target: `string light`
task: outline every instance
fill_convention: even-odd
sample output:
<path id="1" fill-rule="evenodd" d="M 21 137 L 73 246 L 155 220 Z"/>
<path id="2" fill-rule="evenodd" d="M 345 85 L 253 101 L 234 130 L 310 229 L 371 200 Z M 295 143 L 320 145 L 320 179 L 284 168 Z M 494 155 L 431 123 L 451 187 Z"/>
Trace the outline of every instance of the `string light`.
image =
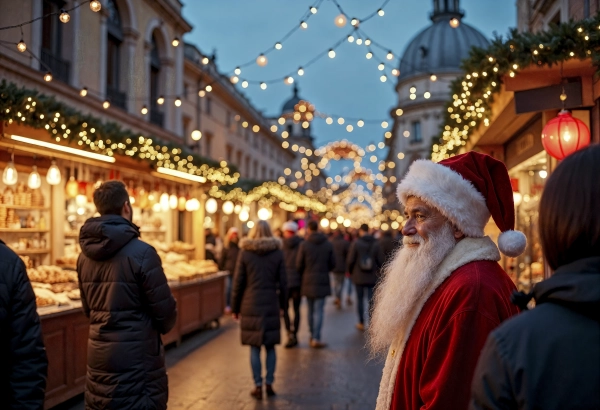
<path id="1" fill-rule="evenodd" d="M 373 57 L 373 53 L 372 52 L 368 52 L 366 55 L 367 60 L 368 59 L 371 59 Z"/>
<path id="2" fill-rule="evenodd" d="M 261 67 L 263 67 L 267 65 L 268 61 L 267 57 L 263 54 L 261 54 L 257 57 L 256 61 L 257 65 Z"/>
<path id="3" fill-rule="evenodd" d="M 83 87 L 80 91 L 80 96 L 83 97 L 87 96 L 88 92 L 88 89 L 85 87 Z"/>
<path id="4" fill-rule="evenodd" d="M 22 53 L 26 51 L 27 47 L 25 41 L 24 43 L 23 38 L 21 38 L 21 39 L 17 45 L 17 50 Z"/>
<path id="5" fill-rule="evenodd" d="M 307 29 L 308 27 L 308 25 L 306 21 L 303 21 L 300 23 L 300 27 L 303 29 Z"/>
<path id="6" fill-rule="evenodd" d="M 310 11 L 312 14 L 316 14 L 318 11 L 318 10 L 315 6 L 311 6 L 313 7 L 310 7 Z"/>
<path id="7" fill-rule="evenodd" d="M 378 66 L 378 68 L 381 72 L 382 71 L 385 69 L 385 65 L 384 63 L 380 63 Z"/>
<path id="8" fill-rule="evenodd" d="M 282 45 L 280 42 L 277 42 L 274 47 L 276 48 L 274 49 L 281 50 L 283 46 Z"/>
<path id="9" fill-rule="evenodd" d="M 431 74 L 430 79 L 430 81 L 435 82 L 437 81 L 437 76 L 435 74 Z"/>
<path id="10" fill-rule="evenodd" d="M 359 127 L 363 127 L 364 126 L 364 122 L 363 120 L 359 120 L 357 123 L 358 128 Z"/>
<path id="11" fill-rule="evenodd" d="M 239 81 L 239 77 L 238 77 L 235 75 L 231 77 L 230 80 L 232 84 L 237 84 Z"/>
<path id="12" fill-rule="evenodd" d="M 247 88 L 249 84 L 248 81 L 244 80 L 242 83 L 242 87 L 245 88 Z"/>
<path id="13" fill-rule="evenodd" d="M 105 100 L 102 105 L 104 109 L 108 109 L 110 107 L 110 103 L 109 100 Z"/>
<path id="14" fill-rule="evenodd" d="M 148 109 L 146 105 L 143 105 L 141 109 L 141 113 L 142 115 L 146 115 L 148 113 Z"/>
<path id="15" fill-rule="evenodd" d="M 210 84 L 205 87 L 206 92 L 210 92 L 209 93 L 213 90 L 212 84 L 211 86 Z"/>
<path id="16" fill-rule="evenodd" d="M 334 21 L 336 26 L 340 28 L 342 28 L 346 25 L 347 21 L 347 19 L 345 15 L 343 14 L 341 14 L 337 16 Z"/>
<path id="17" fill-rule="evenodd" d="M 363 41 L 361 38 L 359 38 L 356 40 L 356 44 L 358 45 L 362 45 Z"/>
<path id="18" fill-rule="evenodd" d="M 91 0 L 89 5 L 91 10 L 94 12 L 99 12 L 101 9 L 102 8 L 101 3 L 99 0 Z"/>
<path id="19" fill-rule="evenodd" d="M 382 17 L 386 14 L 385 13 L 383 9 L 379 9 L 378 11 L 378 15 Z"/>
<path id="20" fill-rule="evenodd" d="M 289 76 L 284 80 L 285 84 L 290 85 L 294 83 L 294 81 L 293 77 Z"/>
<path id="21" fill-rule="evenodd" d="M 356 18 L 352 18 L 351 21 L 351 25 L 355 27 L 358 27 L 360 23 L 360 21 Z"/>
<path id="22" fill-rule="evenodd" d="M 391 70 L 392 74 L 393 75 L 397 77 L 400 75 L 400 70 L 396 68 L 395 68 Z"/>
<path id="23" fill-rule="evenodd" d="M 70 16 L 68 12 L 61 8 L 59 18 L 61 22 L 66 24 L 67 23 L 70 21 Z"/>
<path id="24" fill-rule="evenodd" d="M 241 75 L 241 71 L 240 67 L 236 67 L 236 70 L 235 68 L 234 72 L 236 75 Z"/>
<path id="25" fill-rule="evenodd" d="M 180 97 L 176 97 L 175 101 L 174 99 L 174 104 L 176 107 L 180 107 L 182 104 L 181 98 Z"/>
<path id="26" fill-rule="evenodd" d="M 355 40 L 354 36 L 350 35 L 347 38 L 348 42 L 353 43 Z"/>
<path id="27" fill-rule="evenodd" d="M 51 72 L 47 72 L 44 76 L 43 79 L 47 82 L 51 82 L 53 79 L 52 73 Z"/>
<path id="28" fill-rule="evenodd" d="M 335 59 L 336 54 L 334 50 L 332 49 L 330 49 L 328 53 L 329 58 L 333 59 L 334 57 Z"/>
<path id="29" fill-rule="evenodd" d="M 208 57 L 203 57 L 202 62 L 203 65 L 207 65 L 210 61 Z"/>
<path id="30" fill-rule="evenodd" d="M 449 21 L 449 25 L 453 28 L 455 28 L 459 27 L 460 23 L 460 20 L 458 18 L 454 17 Z"/>
<path id="31" fill-rule="evenodd" d="M 192 140 L 197 141 L 199 141 L 202 137 L 202 132 L 196 129 L 191 132 L 191 136 Z"/>
<path id="32" fill-rule="evenodd" d="M 299 76 L 303 76 L 305 72 L 303 68 L 301 67 L 300 66 L 297 72 Z"/>
<path id="33" fill-rule="evenodd" d="M 157 99 L 157 104 L 160 105 L 164 104 L 165 100 L 166 99 L 162 96 L 159 96 Z"/>
<path id="34" fill-rule="evenodd" d="M 382 82 L 386 82 L 387 81 L 387 77 L 386 75 L 382 75 L 380 78 L 381 83 Z"/>
<path id="35" fill-rule="evenodd" d="M 198 96 L 201 98 L 202 98 L 206 95 L 206 91 L 205 90 L 201 90 L 198 92 Z"/>
<path id="36" fill-rule="evenodd" d="M 172 41 L 172 46 L 174 47 L 178 47 L 180 45 L 180 41 L 178 37 L 175 37 Z"/>
<path id="37" fill-rule="evenodd" d="M 389 125 L 387 121 L 383 121 L 381 124 L 381 127 L 385 129 L 385 127 L 386 129 Z"/>
<path id="38" fill-rule="evenodd" d="M 386 54 L 386 58 L 389 60 L 392 60 L 394 57 L 393 53 L 391 52 L 393 51 L 388 51 L 387 56 Z"/>
<path id="39" fill-rule="evenodd" d="M 263 90 L 266 90 L 267 88 L 267 84 L 265 82 L 261 82 L 260 84 L 260 88 Z"/>
<path id="40" fill-rule="evenodd" d="M 368 46 L 372 44 L 370 43 L 372 43 L 370 39 L 367 38 L 365 41 L 365 45 Z"/>

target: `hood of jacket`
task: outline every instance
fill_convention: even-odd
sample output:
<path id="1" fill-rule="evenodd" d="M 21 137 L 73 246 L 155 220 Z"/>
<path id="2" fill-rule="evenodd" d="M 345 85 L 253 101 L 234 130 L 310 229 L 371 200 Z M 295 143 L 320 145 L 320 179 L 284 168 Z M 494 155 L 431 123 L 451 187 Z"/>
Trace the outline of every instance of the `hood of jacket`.
<path id="1" fill-rule="evenodd" d="M 119 215 L 105 215 L 88 219 L 81 228 L 80 233 L 79 242 L 84 255 L 93 260 L 101 261 L 109 259 L 133 239 L 140 236 L 139 228 L 131 222 Z"/>
<path id="2" fill-rule="evenodd" d="M 245 238 L 240 241 L 240 248 L 260 255 L 268 253 L 278 249 L 281 249 L 282 245 L 281 239 L 274 237 L 266 237 L 264 238 L 259 238 L 255 239 Z"/>
<path id="3" fill-rule="evenodd" d="M 283 241 L 283 248 L 287 250 L 291 250 L 297 248 L 299 245 L 303 240 L 302 238 L 296 235 L 293 236 L 288 238 L 284 238 Z"/>
<path id="4" fill-rule="evenodd" d="M 312 233 L 308 236 L 307 241 L 318 245 L 323 243 L 327 241 L 328 239 L 326 235 L 322 233 L 318 232 L 314 232 L 316 233 Z"/>
<path id="5" fill-rule="evenodd" d="M 548 303 L 555 303 L 579 312 L 600 321 L 600 257 L 594 257 L 581 259 L 570 264 L 562 266 L 556 270 L 553 276 L 537 284 L 532 291 L 537 304 Z"/>

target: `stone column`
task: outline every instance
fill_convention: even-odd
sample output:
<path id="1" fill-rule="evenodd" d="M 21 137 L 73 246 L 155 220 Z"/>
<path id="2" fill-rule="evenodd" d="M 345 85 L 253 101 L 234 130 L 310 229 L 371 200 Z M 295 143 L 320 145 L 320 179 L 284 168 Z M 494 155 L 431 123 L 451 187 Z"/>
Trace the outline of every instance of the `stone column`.
<path id="1" fill-rule="evenodd" d="M 98 52 L 100 56 L 99 63 L 100 63 L 98 68 L 99 72 L 99 96 L 102 100 L 106 98 L 107 67 L 106 66 L 107 44 L 107 17 L 106 12 L 104 7 L 100 12 L 101 16 L 100 17 L 101 21 L 100 26 L 100 41 L 99 48 Z"/>
<path id="2" fill-rule="evenodd" d="M 174 88 L 175 94 L 181 97 L 183 102 L 187 100 L 183 97 L 184 79 L 184 44 L 182 40 L 180 45 L 175 48 L 174 82 L 175 80 Z M 176 134 L 181 137 L 183 136 L 183 131 L 182 116 L 183 108 L 174 107 L 174 111 L 172 127 L 172 131 Z"/>
<path id="3" fill-rule="evenodd" d="M 135 54 L 137 42 L 139 38 L 139 32 L 130 28 L 126 28 L 124 31 L 123 53 L 125 58 L 123 70 L 124 76 L 123 76 L 126 83 L 123 88 L 127 95 L 129 102 L 127 105 L 127 111 L 130 113 L 136 113 L 141 109 L 140 102 L 136 98 L 138 94 L 145 95 L 150 92 L 145 90 L 140 93 L 137 92 L 139 84 L 143 84 L 144 83 L 143 79 L 138 78 L 135 74 Z"/>
<path id="4" fill-rule="evenodd" d="M 31 49 L 33 53 L 37 56 L 41 56 L 42 36 L 42 21 L 37 22 L 29 25 L 31 38 L 27 47 Z M 42 0 L 33 0 L 32 5 L 32 14 L 31 18 L 36 19 L 42 17 L 43 9 L 42 4 Z M 40 64 L 37 58 L 31 58 L 31 68 L 38 70 L 40 69 Z"/>

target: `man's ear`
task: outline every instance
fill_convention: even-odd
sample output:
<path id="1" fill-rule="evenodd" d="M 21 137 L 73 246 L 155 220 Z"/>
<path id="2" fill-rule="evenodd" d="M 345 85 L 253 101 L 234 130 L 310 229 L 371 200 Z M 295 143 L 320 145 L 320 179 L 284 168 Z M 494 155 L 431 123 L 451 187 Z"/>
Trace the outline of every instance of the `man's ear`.
<path id="1" fill-rule="evenodd" d="M 455 239 L 459 240 L 464 238 L 465 236 L 465 235 L 457 226 L 453 225 L 453 232 Z"/>

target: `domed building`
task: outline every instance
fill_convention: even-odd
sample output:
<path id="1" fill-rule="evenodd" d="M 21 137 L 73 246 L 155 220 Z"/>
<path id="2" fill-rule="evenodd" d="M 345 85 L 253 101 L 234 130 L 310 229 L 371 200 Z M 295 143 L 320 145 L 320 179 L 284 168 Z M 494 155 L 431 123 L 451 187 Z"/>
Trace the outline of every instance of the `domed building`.
<path id="1" fill-rule="evenodd" d="M 464 13 L 460 8 L 458 0 L 433 0 L 432 24 L 416 35 L 406 47 L 400 63 L 400 74 L 396 88 L 398 96 L 398 107 L 404 112 L 395 120 L 393 136 L 389 143 L 391 147 L 387 161 L 396 161 L 395 174 L 399 181 L 413 161 L 422 158 L 429 158 L 433 142 L 439 135 L 444 107 L 449 98 L 449 84 L 461 73 L 460 66 L 462 60 L 467 58 L 472 47 L 486 48 L 489 43 L 483 34 L 463 21 Z"/>

